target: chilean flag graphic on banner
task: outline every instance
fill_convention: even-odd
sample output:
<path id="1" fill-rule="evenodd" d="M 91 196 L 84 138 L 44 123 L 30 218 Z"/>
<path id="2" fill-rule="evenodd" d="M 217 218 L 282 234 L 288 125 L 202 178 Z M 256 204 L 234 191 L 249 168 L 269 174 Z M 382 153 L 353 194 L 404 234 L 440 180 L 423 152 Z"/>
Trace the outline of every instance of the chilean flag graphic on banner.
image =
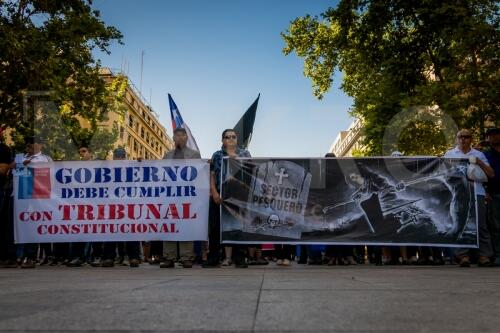
<path id="1" fill-rule="evenodd" d="M 199 149 L 195 140 L 189 128 L 185 122 L 184 122 L 176 105 L 170 94 L 168 94 L 170 110 L 171 112 L 172 127 L 174 131 L 178 127 L 185 129 L 188 136 L 188 140 L 186 145 L 189 149 L 190 148 L 199 152 Z"/>
<path id="2" fill-rule="evenodd" d="M 26 168 L 24 173 L 19 176 L 19 184 L 18 199 L 50 199 L 51 189 L 50 168 Z"/>

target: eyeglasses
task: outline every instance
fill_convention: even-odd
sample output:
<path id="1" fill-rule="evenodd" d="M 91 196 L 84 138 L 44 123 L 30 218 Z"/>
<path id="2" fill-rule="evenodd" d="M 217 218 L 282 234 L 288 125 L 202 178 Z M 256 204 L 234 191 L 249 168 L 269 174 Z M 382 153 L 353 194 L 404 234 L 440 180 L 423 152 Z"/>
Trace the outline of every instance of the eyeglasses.
<path id="1" fill-rule="evenodd" d="M 238 137 L 235 135 L 231 135 L 227 136 L 224 136 L 224 139 L 235 139 Z"/>
<path id="2" fill-rule="evenodd" d="M 473 137 L 470 135 L 459 135 L 458 138 L 461 139 L 469 139 Z"/>

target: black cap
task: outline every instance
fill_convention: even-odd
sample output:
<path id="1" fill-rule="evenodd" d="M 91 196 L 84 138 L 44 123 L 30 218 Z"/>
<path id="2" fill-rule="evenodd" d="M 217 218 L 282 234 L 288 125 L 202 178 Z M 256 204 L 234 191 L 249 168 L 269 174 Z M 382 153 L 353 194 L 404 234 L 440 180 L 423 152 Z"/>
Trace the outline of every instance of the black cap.
<path id="1" fill-rule="evenodd" d="M 491 128 L 487 130 L 486 135 L 487 136 L 495 135 L 499 135 L 500 133 L 500 128 Z"/>
<path id="2" fill-rule="evenodd" d="M 42 144 L 44 143 L 43 139 L 39 136 L 30 136 L 25 138 L 25 144 L 32 144 L 37 143 Z"/>
<path id="3" fill-rule="evenodd" d="M 113 154 L 113 158 L 126 158 L 127 156 L 126 150 L 122 147 L 117 147 L 119 148 L 114 149 Z"/>

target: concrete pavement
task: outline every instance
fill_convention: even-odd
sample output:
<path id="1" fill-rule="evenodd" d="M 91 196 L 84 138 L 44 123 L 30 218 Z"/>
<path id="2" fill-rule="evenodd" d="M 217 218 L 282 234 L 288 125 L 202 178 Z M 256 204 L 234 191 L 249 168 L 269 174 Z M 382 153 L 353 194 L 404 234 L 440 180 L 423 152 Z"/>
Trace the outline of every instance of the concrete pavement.
<path id="1" fill-rule="evenodd" d="M 498 332 L 500 325 L 500 268 L 460 268 L 456 266 L 428 267 L 377 267 L 368 265 L 341 267 L 294 265 L 290 268 L 271 265 L 237 269 L 233 268 L 203 269 L 197 266 L 191 269 L 163 269 L 145 263 L 135 270 L 127 267 L 97 268 L 38 267 L 30 270 L 14 269 L 0 269 L 0 332 L 195 332 L 202 331 L 227 332 Z"/>

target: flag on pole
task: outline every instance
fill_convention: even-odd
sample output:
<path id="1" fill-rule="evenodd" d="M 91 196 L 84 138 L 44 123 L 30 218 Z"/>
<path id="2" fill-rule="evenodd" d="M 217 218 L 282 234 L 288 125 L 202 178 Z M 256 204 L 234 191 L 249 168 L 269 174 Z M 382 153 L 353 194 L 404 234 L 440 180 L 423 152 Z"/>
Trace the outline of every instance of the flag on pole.
<path id="1" fill-rule="evenodd" d="M 233 129 L 234 129 L 237 134 L 238 138 L 238 145 L 246 150 L 250 142 L 253 130 L 259 98 L 260 98 L 260 93 L 257 98 L 244 114 L 238 122 Z"/>
<path id="2" fill-rule="evenodd" d="M 170 94 L 168 94 L 170 110 L 171 114 L 172 126 L 173 130 L 174 130 L 179 127 L 185 129 L 188 136 L 188 140 L 186 145 L 189 149 L 190 148 L 199 152 L 199 149 L 195 140 L 189 128 L 185 122 L 184 122 L 176 105 Z"/>

